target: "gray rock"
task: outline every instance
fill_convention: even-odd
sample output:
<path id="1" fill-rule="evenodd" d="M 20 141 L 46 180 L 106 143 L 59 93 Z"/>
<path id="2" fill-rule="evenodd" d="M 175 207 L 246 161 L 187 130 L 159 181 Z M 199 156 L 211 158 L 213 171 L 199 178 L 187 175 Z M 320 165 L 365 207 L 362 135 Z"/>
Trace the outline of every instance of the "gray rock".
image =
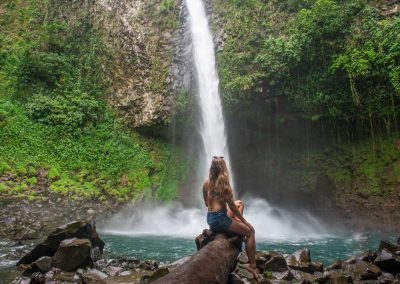
<path id="1" fill-rule="evenodd" d="M 47 256 L 44 256 L 35 261 L 31 266 L 33 266 L 37 267 L 38 270 L 43 273 L 46 273 L 51 270 L 52 264 L 52 258 Z"/>
<path id="2" fill-rule="evenodd" d="M 91 242 L 87 239 L 75 239 L 69 239 L 62 241 L 57 251 L 53 257 L 53 266 L 60 269 L 64 271 L 74 271 L 79 268 L 85 268 L 94 264 L 91 257 Z"/>
<path id="3" fill-rule="evenodd" d="M 276 255 L 278 256 L 273 256 L 270 260 L 265 263 L 265 266 L 264 271 L 281 272 L 285 271 L 288 269 L 287 264 L 285 258 L 281 255 Z"/>
<path id="4" fill-rule="evenodd" d="M 284 272 L 273 272 L 272 276 L 274 279 L 281 280 L 285 280 L 290 281 L 294 279 L 294 276 L 291 271 L 288 270 Z"/>
<path id="5" fill-rule="evenodd" d="M 357 262 L 353 264 L 345 263 L 343 265 L 343 271 L 347 274 L 351 275 L 352 279 L 355 280 L 376 280 L 381 274 L 382 273 L 380 268 L 373 264 L 363 261 L 357 261 Z"/>
<path id="6" fill-rule="evenodd" d="M 342 269 L 343 261 L 341 260 L 338 260 L 334 261 L 331 265 L 326 268 L 326 270 Z"/>
<path id="7" fill-rule="evenodd" d="M 395 282 L 395 278 L 392 274 L 383 272 L 381 276 L 379 276 L 376 282 L 378 284 L 390 284 Z"/>
<path id="8" fill-rule="evenodd" d="M 327 283 L 334 284 L 348 284 L 353 283 L 353 282 L 350 275 L 344 274 L 343 271 L 339 270 L 332 270 L 324 273 L 325 276 L 327 280 Z"/>
<path id="9" fill-rule="evenodd" d="M 379 252 L 378 250 L 377 256 L 374 262 L 375 265 L 379 267 L 382 271 L 388 272 L 394 274 L 400 273 L 400 257 L 383 248 Z"/>
<path id="10" fill-rule="evenodd" d="M 104 267 L 103 272 L 104 272 L 108 275 L 111 276 L 115 276 L 119 275 L 119 274 L 122 270 L 124 268 L 119 267 L 109 266 L 105 268 Z"/>
<path id="11" fill-rule="evenodd" d="M 241 252 L 238 256 L 238 261 L 239 263 L 243 263 L 244 264 L 249 262 L 249 260 L 246 253 L 245 252 Z"/>

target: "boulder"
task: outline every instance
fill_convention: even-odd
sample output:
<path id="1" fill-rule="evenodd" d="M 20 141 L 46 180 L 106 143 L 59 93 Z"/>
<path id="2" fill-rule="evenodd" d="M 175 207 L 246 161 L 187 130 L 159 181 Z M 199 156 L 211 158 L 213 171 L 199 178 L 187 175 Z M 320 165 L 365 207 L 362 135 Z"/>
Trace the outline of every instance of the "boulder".
<path id="1" fill-rule="evenodd" d="M 395 278 L 392 274 L 384 272 L 383 272 L 381 276 L 379 276 L 376 283 L 379 284 L 390 284 L 395 282 Z"/>
<path id="2" fill-rule="evenodd" d="M 46 240 L 39 244 L 30 252 L 23 257 L 18 261 L 17 266 L 24 264 L 30 264 L 40 258 L 44 256 L 53 256 L 56 252 L 61 242 L 66 239 L 78 238 L 79 239 L 89 239 L 93 248 L 98 247 L 101 253 L 103 253 L 104 243 L 100 238 L 96 230 L 95 222 L 93 218 L 92 218 L 87 221 L 75 221 L 62 226 L 58 228 L 49 235 Z"/>
<path id="3" fill-rule="evenodd" d="M 331 270 L 324 273 L 324 274 L 326 281 L 325 283 L 334 284 L 348 284 L 353 283 L 351 276 L 347 274 L 343 273 L 343 271 L 339 270 Z"/>
<path id="4" fill-rule="evenodd" d="M 294 277 L 293 273 L 289 270 L 282 272 L 273 272 L 272 275 L 273 278 L 279 280 L 285 280 L 290 281 L 294 279 Z"/>
<path id="5" fill-rule="evenodd" d="M 264 270 L 264 271 L 281 272 L 288 270 L 288 267 L 285 258 L 281 255 L 278 254 L 273 256 L 265 263 Z"/>
<path id="6" fill-rule="evenodd" d="M 264 271 L 265 269 L 265 264 L 274 256 L 282 255 L 280 253 L 273 251 L 263 251 L 259 252 L 256 252 L 256 264 L 258 268 L 260 271 Z"/>
<path id="7" fill-rule="evenodd" d="M 80 268 L 85 268 L 89 266 L 93 266 L 93 262 L 91 256 L 91 242 L 87 239 L 75 239 L 67 239 L 62 241 L 57 251 L 52 258 L 53 258 L 53 266 L 60 269 L 64 271 L 74 271 Z"/>
<path id="8" fill-rule="evenodd" d="M 81 276 L 82 279 L 85 284 L 91 284 L 91 283 L 95 284 L 99 283 L 98 284 L 106 283 L 104 279 L 105 279 L 109 276 L 108 275 L 96 269 L 92 269 L 88 271 L 83 273 Z"/>
<path id="9" fill-rule="evenodd" d="M 379 250 L 383 250 L 384 249 L 388 251 L 393 254 L 398 255 L 400 255 L 400 244 L 396 244 L 388 241 L 382 240 L 381 241 L 379 246 Z"/>
<path id="10" fill-rule="evenodd" d="M 379 267 L 382 271 L 388 272 L 393 274 L 400 273 L 400 257 L 394 254 L 387 250 L 387 249 L 383 248 L 382 250 L 378 251 L 377 256 L 374 262 L 375 265 Z"/>
<path id="11" fill-rule="evenodd" d="M 343 261 L 341 260 L 337 260 L 335 261 L 331 264 L 331 265 L 326 268 L 326 270 L 327 270 L 330 271 L 328 270 L 342 269 Z"/>
<path id="12" fill-rule="evenodd" d="M 358 255 L 358 259 L 363 261 L 372 262 L 376 259 L 377 255 L 377 253 L 373 251 L 369 251 L 364 253 L 359 256 Z"/>
<path id="13" fill-rule="evenodd" d="M 353 280 L 361 281 L 362 280 L 376 280 L 382 273 L 380 268 L 373 264 L 365 261 L 357 261 L 357 262 L 353 264 L 345 263 L 343 265 L 343 271 L 351 276 Z"/>
<path id="14" fill-rule="evenodd" d="M 40 258 L 33 263 L 31 264 L 24 270 L 23 275 L 30 275 L 33 273 L 37 272 L 46 273 L 51 270 L 52 266 L 52 258 L 48 256 L 45 256 Z"/>
<path id="15" fill-rule="evenodd" d="M 288 267 L 295 270 L 299 270 L 308 273 L 313 273 L 316 271 L 323 271 L 323 264 L 320 262 L 311 263 L 311 257 L 310 250 L 306 248 L 303 249 L 299 250 L 292 254 L 287 256 L 286 257 L 285 259 Z"/>
<path id="16" fill-rule="evenodd" d="M 46 279 L 46 283 L 78 283 L 80 284 L 82 282 L 80 278 L 76 273 L 70 272 L 62 272 L 62 271 L 53 274 L 53 279 L 49 281 L 47 281 L 47 276 Z M 54 281 L 56 282 L 51 282 Z"/>
<path id="17" fill-rule="evenodd" d="M 108 266 L 104 268 L 103 271 L 104 272 L 108 275 L 112 277 L 115 276 L 119 275 L 119 274 L 123 269 L 122 267 Z"/>

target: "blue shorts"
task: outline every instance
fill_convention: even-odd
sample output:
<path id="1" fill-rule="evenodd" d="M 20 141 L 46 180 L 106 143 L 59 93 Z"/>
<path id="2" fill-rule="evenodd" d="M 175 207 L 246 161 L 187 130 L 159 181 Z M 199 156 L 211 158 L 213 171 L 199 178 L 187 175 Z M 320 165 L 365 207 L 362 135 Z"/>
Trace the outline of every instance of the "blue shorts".
<path id="1" fill-rule="evenodd" d="M 228 229 L 232 223 L 233 220 L 227 216 L 227 212 L 226 208 L 219 209 L 221 210 L 206 213 L 208 214 L 207 215 L 207 222 L 210 227 L 210 229 L 216 232 L 224 231 L 228 230 Z"/>

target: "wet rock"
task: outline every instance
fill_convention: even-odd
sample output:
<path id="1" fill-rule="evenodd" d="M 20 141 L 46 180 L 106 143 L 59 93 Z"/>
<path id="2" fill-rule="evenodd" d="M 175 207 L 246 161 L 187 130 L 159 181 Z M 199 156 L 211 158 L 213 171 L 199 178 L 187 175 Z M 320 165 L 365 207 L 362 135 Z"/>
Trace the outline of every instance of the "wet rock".
<path id="1" fill-rule="evenodd" d="M 230 275 L 228 283 L 231 284 L 243 284 L 245 283 L 239 275 L 233 272 Z"/>
<path id="2" fill-rule="evenodd" d="M 109 266 L 105 268 L 104 267 L 103 272 L 104 272 L 108 275 L 114 277 L 112 276 L 117 276 L 121 272 L 123 268 L 119 267 Z"/>
<path id="3" fill-rule="evenodd" d="M 372 262 L 376 259 L 377 255 L 377 253 L 372 251 L 367 251 L 369 252 L 366 252 L 357 257 L 358 259 L 363 261 Z"/>
<path id="4" fill-rule="evenodd" d="M 93 261 L 97 261 L 101 259 L 102 255 L 102 253 L 100 251 L 99 247 L 94 247 L 96 248 L 93 248 L 91 252 L 91 256 L 93 260 Z"/>
<path id="5" fill-rule="evenodd" d="M 55 282 L 56 283 L 61 283 L 65 282 L 70 283 L 81 283 L 81 280 L 79 276 L 75 273 L 71 272 L 55 271 L 53 275 L 53 279 Z M 49 283 L 51 281 L 50 279 Z M 47 277 L 46 278 L 47 280 Z"/>
<path id="6" fill-rule="evenodd" d="M 378 284 L 389 284 L 394 283 L 395 279 L 395 278 L 392 274 L 383 272 L 381 276 L 379 276 L 376 282 Z"/>
<path id="7" fill-rule="evenodd" d="M 25 275 L 29 275 L 35 272 L 47 273 L 47 272 L 51 270 L 53 261 L 51 257 L 45 256 L 40 258 L 26 268 L 23 274 Z"/>
<path id="8" fill-rule="evenodd" d="M 273 252 L 263 251 L 261 252 L 257 252 L 256 255 L 256 266 L 261 270 L 259 271 L 264 271 L 265 269 L 265 264 L 274 256 L 281 255 L 277 252 Z"/>
<path id="9" fill-rule="evenodd" d="M 161 268 L 157 270 L 152 274 L 148 276 L 145 276 L 141 279 L 149 281 L 150 282 L 154 281 L 168 274 L 169 273 L 169 269 L 165 267 L 166 268 Z"/>
<path id="10" fill-rule="evenodd" d="M 88 271 L 83 273 L 81 276 L 83 280 L 83 282 L 87 284 L 92 283 L 97 283 L 101 284 L 102 283 L 107 283 L 103 280 L 105 279 L 109 276 L 108 275 L 96 269 L 92 269 Z"/>
<path id="11" fill-rule="evenodd" d="M 288 270 L 284 272 L 273 272 L 272 275 L 273 278 L 279 280 L 285 280 L 290 281 L 294 279 L 294 277 L 293 273 L 289 270 Z"/>
<path id="12" fill-rule="evenodd" d="M 351 275 L 352 279 L 355 280 L 376 280 L 381 274 L 382 273 L 380 268 L 373 264 L 363 261 L 357 261 L 357 262 L 353 264 L 345 263 L 343 265 L 343 271 L 347 274 Z"/>
<path id="13" fill-rule="evenodd" d="M 334 261 L 331 265 L 326 268 L 326 270 L 329 270 L 327 271 L 337 269 L 342 269 L 343 261 L 341 260 L 338 260 Z"/>
<path id="14" fill-rule="evenodd" d="M 305 248 L 300 250 L 299 250 L 292 254 L 287 256 L 285 259 L 288 267 L 295 270 L 299 270 L 308 273 L 313 273 L 316 271 L 323 271 L 323 264 L 319 262 L 313 263 L 311 263 L 311 257 L 309 249 Z"/>
<path id="15" fill-rule="evenodd" d="M 378 251 L 377 256 L 374 262 L 374 264 L 380 268 L 382 270 L 393 274 L 400 273 L 400 257 L 396 255 L 385 249 L 381 249 L 383 250 Z"/>
<path id="16" fill-rule="evenodd" d="M 310 250 L 308 248 L 304 248 L 302 249 L 297 251 L 293 253 L 293 257 L 294 255 L 296 259 L 299 263 L 306 263 L 311 262 L 311 257 Z"/>
<path id="17" fill-rule="evenodd" d="M 382 240 L 381 241 L 379 246 L 379 250 L 383 250 L 384 249 L 389 252 L 396 255 L 400 255 L 400 244 L 396 244 L 388 241 Z"/>
<path id="18" fill-rule="evenodd" d="M 237 262 L 244 264 L 249 262 L 249 260 L 246 253 L 245 252 L 241 252 L 238 256 L 237 260 L 239 261 Z"/>
<path id="19" fill-rule="evenodd" d="M 240 267 L 236 269 L 235 273 L 241 277 L 241 278 L 245 278 L 249 280 L 250 280 L 254 279 L 254 275 L 248 270 L 244 267 Z"/>
<path id="20" fill-rule="evenodd" d="M 283 272 L 287 270 L 288 269 L 287 264 L 285 258 L 281 255 L 274 255 L 276 256 L 272 256 L 271 259 L 266 262 L 264 267 L 264 271 L 281 272 Z"/>
<path id="21" fill-rule="evenodd" d="M 45 279 L 44 275 L 40 272 L 36 272 L 32 274 L 31 279 L 31 283 L 40 284 L 44 284 L 46 279 Z"/>
<path id="22" fill-rule="evenodd" d="M 57 251 L 53 257 L 53 266 L 60 269 L 64 271 L 74 271 L 79 268 L 85 268 L 89 266 L 93 266 L 93 262 L 91 256 L 91 242 L 87 239 L 78 239 L 67 239 L 62 241 Z"/>
<path id="23" fill-rule="evenodd" d="M 154 270 L 158 268 L 158 263 L 155 261 L 147 260 L 142 262 L 136 267 L 143 269 L 144 270 Z"/>
<path id="24" fill-rule="evenodd" d="M 348 284 L 353 283 L 351 276 L 349 275 L 344 274 L 343 271 L 339 270 L 332 270 L 325 273 L 324 274 L 326 278 L 327 283 L 334 284 Z"/>
<path id="25" fill-rule="evenodd" d="M 292 273 L 293 277 L 296 282 L 300 282 L 311 283 L 315 282 L 315 278 L 316 279 L 313 274 L 307 273 L 299 270 L 295 270 L 291 269 L 290 272 Z"/>
<path id="26" fill-rule="evenodd" d="M 30 252 L 20 259 L 16 266 L 23 264 L 30 264 L 38 259 L 43 256 L 53 256 L 56 252 L 61 242 L 66 239 L 78 238 L 79 239 L 86 239 L 90 240 L 92 247 L 98 247 L 101 253 L 103 253 L 104 243 L 97 234 L 94 219 L 90 219 L 87 221 L 75 221 L 67 224 L 58 228 L 49 235 L 45 241 L 39 244 Z"/>

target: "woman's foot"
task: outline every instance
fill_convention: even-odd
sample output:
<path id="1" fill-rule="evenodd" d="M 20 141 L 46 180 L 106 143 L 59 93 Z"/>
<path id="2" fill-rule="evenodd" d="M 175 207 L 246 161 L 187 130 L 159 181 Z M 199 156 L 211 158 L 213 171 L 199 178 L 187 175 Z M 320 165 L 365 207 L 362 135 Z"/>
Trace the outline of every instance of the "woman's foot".
<path id="1" fill-rule="evenodd" d="M 257 284 L 258 282 L 259 284 L 259 275 L 258 277 L 259 272 L 257 268 L 256 267 L 248 266 L 246 269 L 253 274 L 254 278 Z"/>

